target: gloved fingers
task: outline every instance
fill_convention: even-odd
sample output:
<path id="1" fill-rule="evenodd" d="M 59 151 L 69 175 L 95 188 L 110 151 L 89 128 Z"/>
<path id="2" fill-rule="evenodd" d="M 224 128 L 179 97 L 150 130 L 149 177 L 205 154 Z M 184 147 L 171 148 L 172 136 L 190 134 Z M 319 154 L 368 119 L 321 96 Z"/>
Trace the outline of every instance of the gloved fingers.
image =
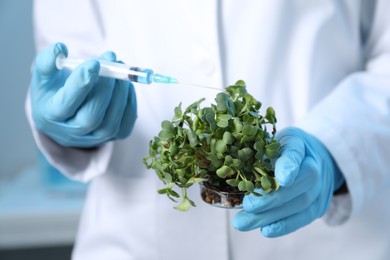
<path id="1" fill-rule="evenodd" d="M 137 118 L 137 101 L 134 86 L 131 82 L 121 81 L 122 84 L 126 85 L 127 89 L 128 87 L 128 92 L 126 105 L 119 130 L 119 131 L 114 139 L 122 139 L 128 137 L 131 132 L 134 126 L 136 118 Z M 119 63 L 123 63 L 122 61 L 118 60 L 117 62 Z"/>
<path id="2" fill-rule="evenodd" d="M 96 139 L 96 141 L 100 140 L 100 142 L 104 142 L 115 138 L 120 130 L 122 120 L 125 110 L 127 103 L 127 98 L 129 90 L 127 82 L 117 80 L 112 97 L 111 102 L 107 110 L 102 123 L 97 130 L 95 130 L 92 134 Z"/>
<path id="3" fill-rule="evenodd" d="M 288 217 L 279 221 L 263 227 L 261 229 L 261 233 L 266 237 L 272 238 L 282 236 L 293 232 L 309 224 L 319 217 L 317 212 L 315 202 L 310 207 L 294 215 Z"/>
<path id="4" fill-rule="evenodd" d="M 302 162 L 305 157 L 305 145 L 303 141 L 300 137 L 300 130 L 296 128 L 287 128 L 277 133 L 276 138 L 281 144 L 282 149 L 280 157 L 276 160 L 275 165 L 275 177 L 278 183 L 282 186 L 288 186 L 292 184 L 298 174 L 300 166 Z"/>
<path id="5" fill-rule="evenodd" d="M 88 142 L 86 136 L 76 136 L 69 133 L 68 132 L 69 125 L 65 123 L 57 122 L 53 123 L 52 122 L 52 126 L 46 128 L 46 129 L 50 128 L 46 132 L 47 135 L 58 143 L 65 147 L 81 147 L 79 148 L 87 147 L 92 147 L 95 145 L 90 145 L 88 146 Z"/>
<path id="6" fill-rule="evenodd" d="M 89 148 L 98 146 L 102 144 L 102 142 L 97 142 L 96 138 L 94 136 L 90 135 L 79 136 L 73 135 L 67 133 L 66 135 L 55 133 L 57 132 L 50 132 L 48 135 L 52 138 L 58 143 L 66 147 L 88 148 Z"/>
<path id="7" fill-rule="evenodd" d="M 97 79 L 100 66 L 98 62 L 94 60 L 90 60 L 82 64 L 71 73 L 65 82 L 64 86 L 57 91 L 51 99 L 49 99 L 45 109 L 46 109 L 45 113 L 50 120 L 57 121 L 63 121 L 72 117 L 80 107 L 92 90 Z"/>
<path id="8" fill-rule="evenodd" d="M 254 195 L 245 196 L 243 204 L 245 210 L 237 213 L 233 221 L 233 226 L 240 231 L 246 231 L 251 230 L 274 223 L 300 212 L 310 207 L 316 200 L 321 192 L 321 180 L 317 165 L 312 158 L 306 158 L 302 164 L 301 171 L 298 176 L 294 185 L 287 187 L 283 187 L 279 190 L 261 197 L 257 197 Z"/>
<path id="9" fill-rule="evenodd" d="M 301 195 L 306 193 L 313 188 L 319 189 L 318 185 L 319 183 L 319 173 L 318 166 L 314 159 L 310 157 L 306 157 L 302 163 L 297 177 L 292 185 L 286 187 L 282 187 L 277 191 L 266 194 L 260 197 L 252 194 L 244 197 L 243 203 L 243 207 L 246 212 L 251 213 L 258 213 L 285 205 L 295 198 Z"/>
<path id="10" fill-rule="evenodd" d="M 104 52 L 104 53 L 100 55 L 98 59 L 100 60 L 111 61 L 115 62 L 117 61 L 116 54 L 113 52 L 111 51 L 108 51 Z"/>
<path id="11" fill-rule="evenodd" d="M 119 131 L 126 106 L 129 92 L 128 83 L 124 81 L 120 81 L 112 79 L 100 77 L 84 105 L 77 113 L 77 115 L 68 122 L 68 132 L 72 138 L 71 140 L 67 140 L 68 143 L 75 142 L 79 146 L 86 147 L 97 146 L 102 144 L 107 141 L 114 139 Z M 115 61 L 116 57 L 113 52 L 107 52 L 99 57 L 99 60 L 104 60 Z"/>
<path id="12" fill-rule="evenodd" d="M 36 123 L 37 128 L 59 143 L 65 146 L 86 147 L 92 147 L 100 144 L 107 140 L 107 135 L 112 136 L 112 132 L 118 132 L 123 119 L 124 112 L 128 102 L 128 89 L 124 87 L 120 87 L 121 91 L 115 95 L 121 99 L 111 100 L 114 90 L 115 80 L 101 77 L 98 76 L 100 65 L 98 61 L 88 61 L 82 64 L 72 72 L 65 70 L 58 70 L 55 65 L 56 57 L 60 54 L 67 56 L 67 50 L 65 45 L 61 44 L 55 44 L 38 55 L 33 68 L 33 75 L 31 85 L 31 94 L 32 102 L 39 102 L 40 106 L 35 106 L 33 113 L 33 117 Z M 102 60 L 116 61 L 116 55 L 112 52 L 106 52 L 98 58 Z M 106 134 L 104 138 L 98 133 L 94 133 L 95 130 L 102 131 L 109 125 L 113 126 L 110 134 Z M 113 114 L 112 110 L 119 111 L 116 115 L 122 115 L 114 117 L 109 116 L 105 117 L 106 113 Z M 103 122 L 104 117 L 110 120 L 119 121 L 119 123 L 115 123 Z"/>
<path id="13" fill-rule="evenodd" d="M 99 77 L 95 83 L 93 87 L 81 106 L 76 113 L 72 119 L 68 120 L 69 128 L 69 133 L 76 136 L 80 136 L 92 133 L 94 131 L 100 128 L 107 110 L 110 104 L 112 96 L 114 90 L 115 80 L 110 78 Z M 99 60 L 115 61 L 116 57 L 113 52 L 106 52 L 100 56 L 99 55 Z"/>
<path id="14" fill-rule="evenodd" d="M 241 231 L 248 231 L 265 226 L 269 225 L 273 223 L 289 217 L 307 209 L 311 204 L 315 201 L 319 194 L 318 189 L 313 187 L 308 191 L 289 201 L 285 204 L 278 207 L 267 210 L 260 213 L 250 213 L 246 211 L 241 211 L 237 213 L 233 220 L 233 226 L 237 229 Z"/>
<path id="15" fill-rule="evenodd" d="M 121 125 L 122 119 L 125 114 L 125 108 L 126 110 L 128 91 L 129 91 L 128 86 L 125 81 L 117 81 L 117 86 L 115 86 L 111 101 L 103 117 L 102 123 L 92 132 L 84 135 L 80 135 L 74 134 L 75 130 L 71 128 L 71 124 L 66 124 L 67 132 L 73 134 L 69 134 L 65 139 L 63 136 L 59 137 L 60 143 L 63 142 L 68 146 L 85 147 L 93 147 L 98 146 L 110 140 L 114 139 L 119 131 Z"/>
<path id="16" fill-rule="evenodd" d="M 131 132 L 134 126 L 136 118 L 137 118 L 137 105 L 136 94 L 134 88 L 134 87 L 131 83 L 127 83 L 128 92 L 126 105 L 125 109 L 121 123 L 120 129 L 115 139 L 122 139 L 128 137 Z"/>
<path id="17" fill-rule="evenodd" d="M 98 146 L 102 144 L 108 140 L 102 140 L 101 138 L 97 138 L 94 134 L 78 135 L 72 133 L 72 126 L 67 123 L 61 122 L 48 122 L 46 126 L 47 131 L 45 132 L 47 135 L 58 143 L 66 147 L 89 148 Z"/>

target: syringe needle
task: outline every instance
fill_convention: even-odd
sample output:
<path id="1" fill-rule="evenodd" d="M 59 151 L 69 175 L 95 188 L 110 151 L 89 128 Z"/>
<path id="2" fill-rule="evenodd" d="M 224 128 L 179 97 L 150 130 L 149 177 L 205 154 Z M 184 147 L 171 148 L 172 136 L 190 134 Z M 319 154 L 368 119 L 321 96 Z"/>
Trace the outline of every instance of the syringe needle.
<path id="1" fill-rule="evenodd" d="M 184 83 L 180 81 L 179 80 L 179 85 L 192 86 L 190 87 L 203 88 L 210 89 L 218 91 L 222 91 L 225 89 L 223 88 L 219 88 L 208 86 L 195 84 L 189 83 Z"/>

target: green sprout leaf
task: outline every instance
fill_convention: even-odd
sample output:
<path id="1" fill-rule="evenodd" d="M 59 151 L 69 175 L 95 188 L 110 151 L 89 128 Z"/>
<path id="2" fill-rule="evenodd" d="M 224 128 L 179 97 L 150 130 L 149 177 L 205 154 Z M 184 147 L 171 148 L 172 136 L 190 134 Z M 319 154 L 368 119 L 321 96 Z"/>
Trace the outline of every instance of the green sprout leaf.
<path id="1" fill-rule="evenodd" d="M 224 164 L 227 165 L 232 165 L 233 164 L 233 160 L 234 160 L 232 156 L 228 155 L 225 157 Z"/>
<path id="2" fill-rule="evenodd" d="M 228 127 L 229 123 L 229 120 L 233 117 L 229 114 L 221 114 L 217 116 L 217 126 L 222 127 L 220 128 L 224 128 Z"/>
<path id="3" fill-rule="evenodd" d="M 242 131 L 243 135 L 248 136 L 255 136 L 258 130 L 258 128 L 254 126 L 250 125 L 245 125 L 242 129 Z"/>
<path id="4" fill-rule="evenodd" d="M 236 179 L 230 179 L 226 180 L 226 183 L 233 187 L 237 187 L 240 182 L 240 180 Z"/>
<path id="5" fill-rule="evenodd" d="M 227 132 L 224 132 L 223 136 L 223 140 L 226 144 L 230 144 L 229 145 L 233 143 L 234 140 L 232 134 L 230 132 L 226 131 Z"/>
<path id="6" fill-rule="evenodd" d="M 265 153 L 267 157 L 271 159 L 273 158 L 277 158 L 279 156 L 280 152 L 280 143 L 276 142 L 269 144 L 265 146 Z"/>
<path id="7" fill-rule="evenodd" d="M 226 152 L 227 150 L 227 145 L 224 140 L 217 140 L 215 145 L 215 149 L 217 153 L 221 153 L 222 154 Z"/>
<path id="8" fill-rule="evenodd" d="M 162 129 L 169 131 L 173 131 L 172 132 L 174 131 L 174 127 L 173 123 L 167 120 L 164 120 L 161 124 Z"/>
<path id="9" fill-rule="evenodd" d="M 187 184 L 192 184 L 202 182 L 208 180 L 204 178 L 195 177 L 191 177 L 187 182 Z"/>
<path id="10" fill-rule="evenodd" d="M 275 112 L 273 108 L 272 107 L 268 107 L 266 111 L 266 113 L 265 117 L 270 123 L 275 124 L 277 121 L 275 114 Z"/>
<path id="11" fill-rule="evenodd" d="M 269 179 L 268 180 L 268 176 L 262 176 L 261 181 L 261 185 L 264 190 L 265 191 L 271 190 L 270 189 L 272 184 L 271 183 Z"/>
<path id="12" fill-rule="evenodd" d="M 162 130 L 160 131 L 158 137 L 159 135 L 159 138 L 163 140 L 167 140 L 173 138 L 175 135 L 174 131 L 172 131 L 164 129 L 165 130 Z"/>
<path id="13" fill-rule="evenodd" d="M 253 152 L 250 148 L 246 147 L 238 151 L 238 156 L 241 161 L 247 161 L 253 156 Z"/>
<path id="14" fill-rule="evenodd" d="M 199 142 L 198 138 L 196 133 L 191 130 L 188 130 L 187 133 L 188 138 L 190 146 L 193 147 L 195 147 Z"/>
<path id="15" fill-rule="evenodd" d="M 206 99 L 203 98 L 193 103 L 189 106 L 186 108 L 185 113 L 185 114 L 192 113 L 196 112 L 196 111 L 199 107 L 201 103 Z"/>
<path id="16" fill-rule="evenodd" d="M 216 174 L 221 178 L 225 178 L 230 176 L 233 175 L 234 172 L 233 169 L 228 166 L 224 165 L 216 171 Z"/>
<path id="17" fill-rule="evenodd" d="M 246 181 L 246 191 L 249 193 L 253 192 L 255 187 L 253 183 L 250 181 Z"/>
<path id="18" fill-rule="evenodd" d="M 181 102 L 176 108 L 175 106 L 174 112 L 174 116 L 172 121 L 175 122 L 181 121 L 183 119 L 183 115 L 181 107 Z"/>
<path id="19" fill-rule="evenodd" d="M 242 163 L 243 162 L 239 159 L 233 159 L 233 166 L 237 169 L 241 169 Z"/>
<path id="20" fill-rule="evenodd" d="M 180 211 L 184 211 L 182 212 L 188 211 L 191 206 L 191 205 L 190 201 L 186 198 L 184 198 L 178 206 L 174 207 L 176 209 Z"/>
<path id="21" fill-rule="evenodd" d="M 234 124 L 233 132 L 236 133 L 240 133 L 242 131 L 243 125 L 239 118 L 235 117 L 234 119 L 233 117 L 233 126 Z"/>
<path id="22" fill-rule="evenodd" d="M 247 187 L 246 189 L 246 181 L 242 180 L 240 181 L 239 181 L 238 185 L 238 189 L 241 191 L 246 191 Z"/>

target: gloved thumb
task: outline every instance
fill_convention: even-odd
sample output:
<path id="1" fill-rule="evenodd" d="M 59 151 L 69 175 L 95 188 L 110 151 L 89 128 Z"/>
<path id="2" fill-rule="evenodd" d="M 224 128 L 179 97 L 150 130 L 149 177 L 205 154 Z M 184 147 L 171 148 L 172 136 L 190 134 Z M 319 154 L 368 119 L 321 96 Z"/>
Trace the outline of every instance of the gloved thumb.
<path id="1" fill-rule="evenodd" d="M 66 56 L 68 55 L 68 51 L 66 46 L 62 43 L 57 43 L 52 45 L 48 48 L 38 54 L 35 60 L 33 71 L 35 73 L 42 77 L 49 76 L 49 77 L 53 75 L 54 73 L 58 72 L 58 70 L 56 66 L 56 59 L 58 55 L 62 54 Z"/>
<path id="2" fill-rule="evenodd" d="M 275 165 L 275 177 L 278 183 L 282 186 L 288 186 L 292 184 L 295 180 L 297 176 L 302 162 L 305 156 L 305 146 L 303 141 L 299 137 L 299 129 L 293 128 L 287 128 L 277 133 L 276 138 L 281 144 L 282 149 L 280 157 L 276 160 Z"/>

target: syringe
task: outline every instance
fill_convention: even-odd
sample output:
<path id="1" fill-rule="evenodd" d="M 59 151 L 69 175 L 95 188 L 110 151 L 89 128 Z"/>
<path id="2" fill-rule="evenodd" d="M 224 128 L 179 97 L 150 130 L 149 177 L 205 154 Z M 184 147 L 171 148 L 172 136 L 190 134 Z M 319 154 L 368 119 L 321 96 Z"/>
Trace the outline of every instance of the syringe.
<path id="1" fill-rule="evenodd" d="M 160 74 L 155 74 L 152 69 L 146 69 L 137 67 L 133 67 L 125 64 L 106 61 L 98 60 L 100 64 L 100 68 L 99 75 L 105 77 L 113 78 L 123 80 L 145 84 L 157 83 L 170 84 L 176 84 L 179 82 L 174 78 Z M 86 61 L 82 59 L 74 59 L 65 57 L 62 53 L 56 58 L 56 67 L 60 70 L 66 68 L 70 70 L 73 70 L 82 63 Z"/>

